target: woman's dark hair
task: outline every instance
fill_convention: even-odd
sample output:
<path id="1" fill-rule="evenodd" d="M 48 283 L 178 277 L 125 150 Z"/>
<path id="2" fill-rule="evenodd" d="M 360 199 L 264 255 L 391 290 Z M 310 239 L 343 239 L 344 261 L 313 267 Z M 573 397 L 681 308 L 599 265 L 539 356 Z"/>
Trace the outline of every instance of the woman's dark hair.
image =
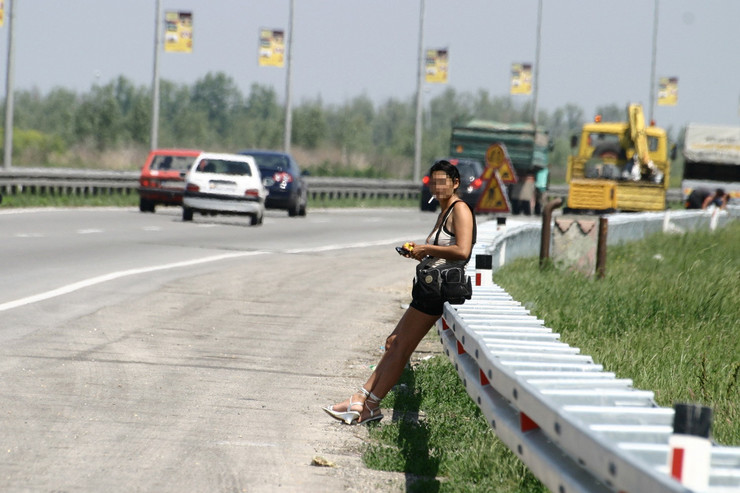
<path id="1" fill-rule="evenodd" d="M 443 159 L 435 162 L 432 166 L 429 171 L 430 176 L 437 171 L 444 171 L 453 181 L 460 180 L 460 174 L 458 168 L 450 163 L 449 161 Z"/>

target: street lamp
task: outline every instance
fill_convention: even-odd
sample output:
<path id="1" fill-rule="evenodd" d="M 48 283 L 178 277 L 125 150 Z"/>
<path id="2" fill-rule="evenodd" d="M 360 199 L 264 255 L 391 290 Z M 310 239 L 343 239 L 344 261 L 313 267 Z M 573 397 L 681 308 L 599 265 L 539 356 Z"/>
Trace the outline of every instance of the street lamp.
<path id="1" fill-rule="evenodd" d="M 10 13 L 8 17 L 8 49 L 6 73 L 5 121 L 4 138 L 4 169 L 10 169 L 12 165 L 13 118 L 13 113 L 14 99 L 13 95 L 14 89 L 14 53 L 13 32 L 15 1 L 8 2 Z"/>
<path id="2" fill-rule="evenodd" d="M 415 141 L 414 165 L 413 180 L 418 182 L 420 178 L 422 142 L 422 132 L 423 128 L 422 115 L 422 92 L 424 77 L 424 57 L 423 36 L 424 8 L 425 0 L 420 0 L 419 40 L 418 49 L 418 53 L 419 57 L 418 62 L 416 101 Z"/>

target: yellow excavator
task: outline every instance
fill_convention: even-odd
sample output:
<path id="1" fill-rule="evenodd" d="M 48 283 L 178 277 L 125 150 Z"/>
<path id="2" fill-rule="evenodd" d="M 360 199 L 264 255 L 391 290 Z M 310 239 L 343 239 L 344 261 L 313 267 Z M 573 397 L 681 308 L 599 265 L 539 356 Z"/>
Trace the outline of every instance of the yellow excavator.
<path id="1" fill-rule="evenodd" d="M 569 188 L 565 213 L 594 212 L 598 213 L 620 211 L 657 211 L 666 209 L 666 196 L 670 173 L 670 164 L 667 135 L 664 129 L 651 125 L 647 127 L 641 104 L 633 103 L 627 107 L 627 122 L 604 122 L 597 116 L 594 122 L 583 125 L 580 138 L 574 136 L 571 141 L 572 153 L 568 160 L 566 178 Z"/>

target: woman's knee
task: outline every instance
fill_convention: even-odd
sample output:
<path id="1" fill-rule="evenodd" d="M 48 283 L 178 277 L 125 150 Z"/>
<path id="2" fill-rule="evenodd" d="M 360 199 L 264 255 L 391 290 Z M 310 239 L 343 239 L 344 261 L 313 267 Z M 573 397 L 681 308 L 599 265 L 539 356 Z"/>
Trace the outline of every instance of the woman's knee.
<path id="1" fill-rule="evenodd" d="M 385 351 L 389 351 L 390 349 L 396 345 L 396 340 L 397 336 L 395 334 L 391 334 L 391 335 L 387 337 L 385 345 Z"/>

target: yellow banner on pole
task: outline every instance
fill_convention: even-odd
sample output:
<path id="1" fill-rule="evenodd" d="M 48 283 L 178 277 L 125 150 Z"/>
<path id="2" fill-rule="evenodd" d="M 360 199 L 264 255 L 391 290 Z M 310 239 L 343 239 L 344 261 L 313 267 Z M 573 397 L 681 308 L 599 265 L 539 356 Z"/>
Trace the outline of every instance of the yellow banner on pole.
<path id="1" fill-rule="evenodd" d="M 260 31 L 260 36 L 258 56 L 258 61 L 260 66 L 269 66 L 284 67 L 285 45 L 284 31 L 262 28 Z"/>
<path id="2" fill-rule="evenodd" d="M 659 79 L 658 100 L 658 105 L 665 106 L 673 106 L 677 105 L 678 93 L 678 77 L 663 77 Z"/>
<path id="3" fill-rule="evenodd" d="M 193 35 L 192 12 L 179 11 L 167 11 L 165 14 L 165 52 L 176 52 L 191 53 L 192 49 Z"/>
<path id="4" fill-rule="evenodd" d="M 4 5 L 4 1 L 2 0 L 0 0 L 0 27 L 3 27 L 4 25 L 4 12 L 5 10 Z"/>
<path id="5" fill-rule="evenodd" d="M 511 85 L 510 94 L 520 94 L 529 95 L 532 91 L 532 65 L 528 63 L 512 63 L 511 74 Z"/>
<path id="6" fill-rule="evenodd" d="M 449 64 L 448 57 L 448 49 L 427 49 L 425 59 L 425 79 L 427 83 L 447 83 L 448 75 L 448 68 Z"/>

